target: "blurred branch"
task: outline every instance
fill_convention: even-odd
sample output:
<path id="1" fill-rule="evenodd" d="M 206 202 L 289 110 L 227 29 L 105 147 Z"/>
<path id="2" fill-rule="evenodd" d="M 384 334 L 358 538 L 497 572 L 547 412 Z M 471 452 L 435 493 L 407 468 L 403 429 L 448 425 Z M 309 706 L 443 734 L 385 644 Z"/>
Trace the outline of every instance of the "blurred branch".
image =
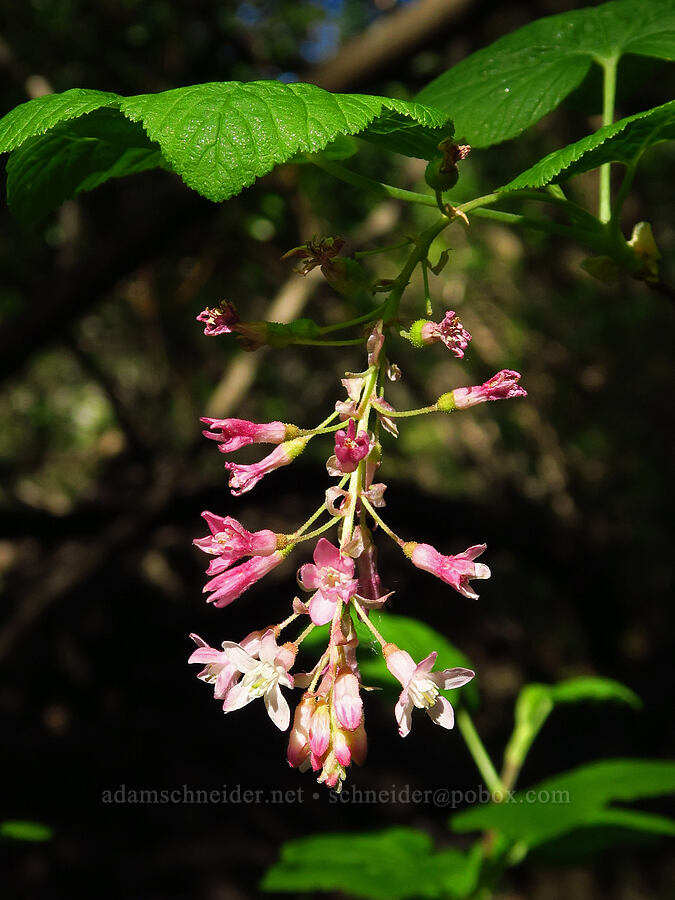
<path id="1" fill-rule="evenodd" d="M 425 42 L 461 15 L 473 4 L 474 0 L 419 0 L 419 2 L 403 6 L 389 15 L 381 17 L 365 33 L 354 38 L 342 47 L 334 58 L 316 69 L 309 76 L 312 82 L 326 89 L 334 91 L 342 90 L 365 78 L 386 65 L 391 64 Z"/>

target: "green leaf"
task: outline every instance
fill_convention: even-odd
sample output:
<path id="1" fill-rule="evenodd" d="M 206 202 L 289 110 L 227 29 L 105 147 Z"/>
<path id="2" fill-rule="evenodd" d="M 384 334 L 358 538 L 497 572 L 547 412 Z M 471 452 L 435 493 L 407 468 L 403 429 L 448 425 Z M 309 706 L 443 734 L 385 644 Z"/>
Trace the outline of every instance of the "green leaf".
<path id="1" fill-rule="evenodd" d="M 526 685 L 521 689 L 516 702 L 514 730 L 505 749 L 504 762 L 507 770 L 518 770 L 526 757 L 533 742 L 554 707 L 558 703 L 569 703 L 589 701 L 600 702 L 612 700 L 622 701 L 635 708 L 642 706 L 639 697 L 627 687 L 611 679 L 587 676 L 582 676 L 550 685 L 534 683 Z"/>
<path id="2" fill-rule="evenodd" d="M 465 655 L 455 647 L 439 632 L 417 619 L 388 613 L 373 612 L 369 618 L 385 639 L 410 653 L 415 662 L 419 662 L 435 650 L 438 654 L 434 668 L 438 670 L 457 667 L 473 668 Z M 355 623 L 359 642 L 359 665 L 364 685 L 400 690 L 400 685 L 387 668 L 379 644 L 365 624 L 359 620 Z M 443 693 L 453 702 L 461 698 L 473 707 L 478 704 L 478 690 L 474 679 L 462 688 Z M 303 648 L 312 650 L 318 655 L 324 650 L 327 643 L 327 626 L 313 630 L 303 643 Z"/>
<path id="3" fill-rule="evenodd" d="M 215 202 L 227 199 L 300 152 L 310 154 L 320 152 L 339 135 L 364 135 L 372 128 L 377 132 L 382 117 L 394 111 L 404 118 L 406 128 L 412 124 L 421 125 L 426 138 L 429 128 L 438 129 L 439 139 L 446 131 L 447 117 L 420 104 L 364 95 L 333 94 L 313 85 L 300 83 L 286 85 L 276 81 L 212 83 L 129 98 L 122 101 L 121 109 L 132 121 L 141 121 L 150 138 L 159 144 L 166 159 L 189 186 Z"/>
<path id="4" fill-rule="evenodd" d="M 119 95 L 95 90 L 81 89 L 71 89 L 59 94 L 50 94 L 31 100 L 16 107 L 0 120 L 0 152 L 8 152 L 17 148 L 30 138 L 47 132 L 60 123 L 72 120 L 105 106 L 116 106 L 120 99 Z"/>
<path id="5" fill-rule="evenodd" d="M 495 828 L 512 840 L 524 842 L 528 847 L 535 847 L 580 828 L 610 825 L 640 831 L 671 833 L 674 825 L 666 820 L 633 811 L 609 806 L 614 801 L 627 801 L 675 793 L 675 762 L 631 759 L 621 759 L 595 762 L 546 780 L 525 791 L 518 792 L 509 801 L 481 806 L 459 813 L 450 822 L 455 831 L 472 831 Z"/>
<path id="6" fill-rule="evenodd" d="M 142 127 L 125 119 L 116 110 L 101 108 L 76 120 L 58 124 L 48 133 L 30 138 L 11 154 L 7 167 L 7 192 L 9 205 L 16 216 L 26 224 L 32 224 L 65 201 L 81 192 L 93 189 L 111 178 L 129 175 L 165 165 L 159 146 L 149 141 Z"/>
<path id="7" fill-rule="evenodd" d="M 598 818 L 598 822 L 578 828 L 550 841 L 546 841 L 534 848 L 535 858 L 550 861 L 577 861 L 586 859 L 608 848 L 623 845 L 649 844 L 659 837 L 675 835 L 675 824 L 672 820 L 656 815 L 625 809 L 611 809 Z"/>
<path id="8" fill-rule="evenodd" d="M 22 820 L 7 820 L 0 823 L 0 838 L 6 838 L 19 841 L 36 842 L 42 842 L 50 840 L 53 836 L 53 831 L 50 827 L 40 823 Z"/>
<path id="9" fill-rule="evenodd" d="M 624 53 L 675 60 L 675 3 L 671 0 L 643 0 L 637 7 L 634 0 L 616 0 L 597 7 L 589 7 L 537 20 L 498 40 L 489 46 L 471 55 L 427 85 L 418 95 L 417 99 L 452 114 L 458 138 L 478 147 L 486 147 L 516 136 L 552 110 L 583 81 L 593 62 L 601 64 L 620 58 Z"/>
<path id="10" fill-rule="evenodd" d="M 0 123 L 0 152 L 27 148 L 13 166 L 15 178 L 11 196 L 25 218 L 34 217 L 70 196 L 117 176 L 147 169 L 160 163 L 178 174 L 187 185 L 212 201 L 226 200 L 296 155 L 327 152 L 329 157 L 346 153 L 344 138 L 357 135 L 396 152 L 428 158 L 435 155 L 438 142 L 453 131 L 446 114 L 414 102 L 364 95 L 334 94 L 310 84 L 284 84 L 274 81 L 210 83 L 127 98 L 105 92 L 76 90 L 31 100 L 11 111 Z M 51 185 L 38 175 L 42 166 L 48 166 L 50 180 L 63 178 L 63 185 Z M 127 139 L 133 142 L 122 151 L 119 145 Z M 93 114 L 105 107 L 107 115 Z M 32 196 L 44 190 L 44 199 Z M 138 124 L 131 130 L 127 120 Z"/>
<path id="11" fill-rule="evenodd" d="M 357 834 L 329 834 L 304 838 L 286 843 L 282 848 L 280 860 L 268 870 L 261 884 L 263 890 L 295 893 L 314 891 L 343 891 L 354 897 L 376 900 L 397 900 L 450 897 L 459 898 L 468 896 L 476 884 L 479 861 L 475 855 L 450 849 L 435 853 L 431 839 L 425 833 L 410 828 L 394 827 L 381 832 Z"/>
<path id="12" fill-rule="evenodd" d="M 603 127 L 594 133 L 560 150 L 553 152 L 498 190 L 507 191 L 531 187 L 540 187 L 552 182 L 559 182 L 608 162 L 620 162 L 627 165 L 637 160 L 648 147 L 660 141 L 675 139 L 675 100 L 658 107 L 635 114 Z"/>
<path id="13" fill-rule="evenodd" d="M 560 682 L 554 685 L 546 686 L 550 697 L 554 703 L 569 703 L 587 701 L 603 702 L 613 700 L 624 702 L 635 709 L 641 708 L 642 704 L 640 699 L 634 692 L 624 685 L 612 679 L 590 676 L 581 676 Z"/>

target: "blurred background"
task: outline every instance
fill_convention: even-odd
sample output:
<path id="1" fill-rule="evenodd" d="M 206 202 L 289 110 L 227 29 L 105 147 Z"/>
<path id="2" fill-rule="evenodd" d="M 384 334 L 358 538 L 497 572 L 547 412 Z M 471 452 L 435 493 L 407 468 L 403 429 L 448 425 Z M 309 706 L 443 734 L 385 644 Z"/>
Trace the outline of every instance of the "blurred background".
<path id="1" fill-rule="evenodd" d="M 250 319 L 305 314 L 325 323 L 343 318 L 343 303 L 319 277 L 299 278 L 281 255 L 313 235 L 342 235 L 351 250 L 373 249 L 423 227 L 431 213 L 360 195 L 318 171 L 286 165 L 226 205 L 212 205 L 163 172 L 110 183 L 70 203 L 30 232 L 0 209 L 0 583 L 5 593 L 0 626 L 0 740 L 4 756 L 1 817 L 42 821 L 55 831 L 49 844 L 2 842 L 4 896 L 32 898 L 77 896 L 249 900 L 284 839 L 323 831 L 414 825 L 448 845 L 447 810 L 422 804 L 334 805 L 314 779 L 286 767 L 285 743 L 257 703 L 227 719 L 186 662 L 193 630 L 215 645 L 285 616 L 302 553 L 225 611 L 207 608 L 201 594 L 204 560 L 190 541 L 204 533 L 201 510 L 234 515 L 250 527 L 290 531 L 322 501 L 330 442 L 315 441 L 301 458 L 237 501 L 228 494 L 221 457 L 198 430 L 203 413 L 315 425 L 343 394 L 338 379 L 364 362 L 354 351 L 298 349 L 243 354 L 229 339 L 206 339 L 194 319 L 200 310 L 227 297 Z M 388 520 L 398 532 L 453 553 L 485 540 L 492 576 L 472 603 L 415 569 L 380 537 L 381 572 L 397 613 L 419 616 L 467 653 L 479 673 L 483 702 L 475 722 L 495 758 L 510 734 L 514 699 L 523 682 L 597 673 L 623 681 L 643 698 L 645 709 L 569 707 L 552 715 L 523 770 L 522 785 L 593 759 L 623 756 L 665 757 L 673 752 L 669 502 L 671 460 L 673 308 L 664 297 L 628 280 L 606 288 L 580 270 L 584 247 L 474 219 L 469 230 L 455 225 L 444 237 L 451 261 L 432 287 L 436 314 L 455 308 L 474 337 L 465 361 L 457 362 L 438 346 L 419 354 L 401 340 L 389 351 L 404 373 L 391 398 L 400 408 L 429 402 L 455 385 L 479 383 L 502 367 L 520 370 L 530 398 L 441 419 L 412 420 L 385 444 Z M 0 55 L 2 113 L 32 97 L 77 86 L 134 94 L 206 81 L 270 78 L 311 81 L 331 89 L 408 97 L 465 55 L 530 20 L 583 5 L 563 0 L 501 0 L 168 2 L 160 0 L 29 0 L 3 7 Z M 389 706 L 370 694 L 366 710 L 370 747 L 367 765 L 348 774 L 351 786 L 471 789 L 480 779 L 458 733 L 440 733 L 424 720 L 401 742 Z M 639 900 L 669 896 L 674 873 L 665 845 L 605 853 L 586 865 L 533 861 L 512 874 L 503 897 Z M 599 83 L 593 75 L 563 106 L 514 143 L 471 154 L 453 200 L 475 196 L 503 183 L 544 154 L 599 127 Z M 625 227 L 649 218 L 664 255 L 673 246 L 672 150 L 661 144 L 646 156 L 625 211 Z M 102 803 L 103 791 L 125 789 L 304 789 L 301 800 L 285 804 L 140 805 Z M 666 67 L 629 58 L 622 71 L 617 116 L 667 101 Z M 424 164 L 364 147 L 353 165 L 387 182 L 422 191 Z M 593 174 L 570 183 L 573 198 L 595 209 L 598 184 Z M 393 277 L 400 259 L 375 257 L 367 264 L 377 277 Z M 403 308 L 413 318 L 424 314 L 421 285 L 414 283 Z"/>

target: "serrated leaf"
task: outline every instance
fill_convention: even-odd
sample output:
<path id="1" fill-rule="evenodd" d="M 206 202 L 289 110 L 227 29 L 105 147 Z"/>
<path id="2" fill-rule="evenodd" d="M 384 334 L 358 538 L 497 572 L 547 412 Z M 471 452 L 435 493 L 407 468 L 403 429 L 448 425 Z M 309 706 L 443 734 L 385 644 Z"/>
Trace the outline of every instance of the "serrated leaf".
<path id="1" fill-rule="evenodd" d="M 165 164 L 159 147 L 148 139 L 142 127 L 125 119 L 118 111 L 102 108 L 73 121 L 61 123 L 45 134 L 30 138 L 11 154 L 7 167 L 7 188 L 8 202 L 14 214 L 26 224 L 32 224 L 65 201 L 84 191 L 91 190 L 112 178 L 139 173 Z"/>
<path id="2" fill-rule="evenodd" d="M 122 101 L 121 109 L 132 121 L 141 121 L 150 138 L 159 144 L 165 157 L 188 185 L 210 200 L 219 201 L 233 196 L 278 165 L 291 159 L 298 153 L 318 153 L 340 134 L 357 135 L 378 127 L 381 118 L 393 112 L 422 127 L 425 137 L 430 129 L 439 129 L 439 140 L 448 120 L 444 114 L 415 103 L 364 95 L 333 94 L 310 84 L 296 83 L 287 85 L 276 81 L 214 83 L 128 98 Z"/>
<path id="3" fill-rule="evenodd" d="M 669 827 L 641 813 L 610 806 L 614 801 L 629 801 L 675 793 L 675 762 L 629 759 L 619 759 L 592 763 L 554 777 L 517 794 L 509 801 L 476 807 L 458 814 L 451 819 L 451 827 L 457 831 L 471 831 L 496 828 L 512 840 L 523 841 L 528 847 L 534 847 L 567 834 L 578 828 L 612 824 L 634 829 L 666 832 Z"/>
<path id="4" fill-rule="evenodd" d="M 14 162 L 13 199 L 24 216 L 36 215 L 67 198 L 111 178 L 157 165 L 157 157 L 150 158 L 150 146 L 162 155 L 162 164 L 177 173 L 187 185 L 212 201 L 220 201 L 235 195 L 280 164 L 294 159 L 298 154 L 335 153 L 337 139 L 358 135 L 396 152 L 427 157 L 435 155 L 438 142 L 453 130 L 446 114 L 414 102 L 364 95 L 334 94 L 310 84 L 260 81 L 212 83 L 126 98 L 111 93 L 77 90 L 39 98 L 14 109 L 0 123 L 0 153 L 27 146 L 23 157 Z M 148 154 L 128 151 L 116 159 L 109 132 L 115 119 L 118 133 L 125 133 L 127 119 L 136 124 L 135 136 L 143 129 L 147 137 L 141 147 Z M 49 166 L 50 178 L 63 181 L 61 188 L 37 178 L 41 165 Z M 83 132 L 79 131 L 80 116 L 88 120 Z M 107 116 L 93 114 L 106 106 Z M 32 196 L 44 189 L 44 198 Z M 344 140 L 336 152 L 344 153 Z M 87 146 L 74 146 L 79 142 L 88 142 Z"/>
<path id="5" fill-rule="evenodd" d="M 26 102 L 14 108 L 0 120 L 0 153 L 14 150 L 30 138 L 47 132 L 60 123 L 72 120 L 105 106 L 116 106 L 120 99 L 119 95 L 100 91 L 76 88 L 57 94 L 46 95 Z"/>
<path id="6" fill-rule="evenodd" d="M 608 162 L 632 163 L 650 146 L 661 141 L 675 139 L 675 100 L 661 106 L 621 119 L 570 145 L 550 154 L 498 190 L 507 191 L 531 187 L 540 187 L 553 182 L 559 182 Z"/>
<path id="7" fill-rule="evenodd" d="M 416 619 L 388 613 L 372 612 L 370 619 L 385 639 L 411 654 L 415 662 L 419 662 L 435 650 L 438 654 L 434 670 L 457 667 L 472 668 L 468 658 L 435 629 Z M 358 656 L 362 680 L 365 685 L 400 691 L 401 686 L 387 668 L 379 645 L 366 625 L 359 620 L 355 624 L 359 643 Z M 462 688 L 445 692 L 451 703 L 460 697 L 472 707 L 478 704 L 478 688 L 474 679 Z M 310 633 L 303 643 L 303 648 L 312 650 L 319 654 L 327 644 L 327 628 L 323 627 Z"/>
<path id="8" fill-rule="evenodd" d="M 592 63 L 617 59 L 626 53 L 675 60 L 675 3 L 671 0 L 644 0 L 637 7 L 634 0 L 616 0 L 597 7 L 590 7 L 540 19 L 525 26 L 471 55 L 427 85 L 418 95 L 417 99 L 452 114 L 457 137 L 477 147 L 486 147 L 516 136 L 552 110 L 583 81 Z"/>
<path id="9" fill-rule="evenodd" d="M 354 897 L 376 900 L 398 900 L 468 896 L 476 883 L 477 863 L 475 856 L 451 849 L 435 853 L 431 839 L 425 833 L 410 828 L 394 827 L 381 832 L 358 834 L 329 834 L 304 838 L 286 843 L 282 848 L 280 860 L 268 870 L 261 884 L 262 890 L 298 893 L 313 891 L 343 891 Z"/>
<path id="10" fill-rule="evenodd" d="M 53 830 L 48 826 L 37 822 L 22 820 L 7 820 L 0 823 L 0 837 L 19 841 L 34 842 L 42 842 L 50 840 L 53 836 Z"/>

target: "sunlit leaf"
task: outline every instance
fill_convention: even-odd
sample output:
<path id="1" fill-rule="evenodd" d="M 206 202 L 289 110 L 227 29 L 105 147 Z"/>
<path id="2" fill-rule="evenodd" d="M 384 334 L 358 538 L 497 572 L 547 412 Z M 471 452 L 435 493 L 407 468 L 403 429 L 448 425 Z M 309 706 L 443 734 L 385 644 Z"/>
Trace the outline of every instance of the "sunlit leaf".
<path id="1" fill-rule="evenodd" d="M 583 81 L 593 62 L 602 64 L 628 54 L 675 60 L 675 4 L 670 0 L 642 0 L 637 6 L 634 0 L 616 0 L 597 7 L 589 7 L 540 19 L 525 26 L 471 55 L 434 80 L 419 93 L 417 99 L 452 114 L 457 137 L 477 147 L 486 147 L 516 136 L 552 110 Z"/>

